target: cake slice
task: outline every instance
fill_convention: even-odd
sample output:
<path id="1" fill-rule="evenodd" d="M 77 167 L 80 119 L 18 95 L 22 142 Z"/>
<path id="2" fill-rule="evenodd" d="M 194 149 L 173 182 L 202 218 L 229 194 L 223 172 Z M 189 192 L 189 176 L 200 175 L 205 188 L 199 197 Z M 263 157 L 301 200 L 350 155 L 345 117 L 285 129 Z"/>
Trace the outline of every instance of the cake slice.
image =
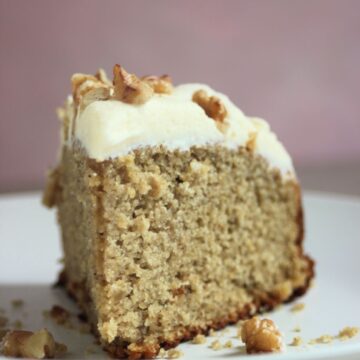
<path id="1" fill-rule="evenodd" d="M 102 69 L 95 75 L 74 74 L 72 78 L 72 94 L 58 113 L 62 123 L 61 155 L 57 166 L 49 175 L 43 203 L 56 207 L 62 236 L 65 264 L 62 280 L 67 290 L 76 300 L 87 316 L 102 345 L 115 357 L 155 357 L 161 346 L 171 347 L 200 333 L 206 333 L 273 307 L 305 292 L 313 275 L 313 261 L 303 253 L 303 221 L 300 188 L 289 155 L 264 120 L 247 117 L 224 95 L 203 84 L 189 84 L 173 87 L 169 76 L 140 78 L 126 72 L 121 66 L 115 65 L 113 83 L 109 81 Z"/>

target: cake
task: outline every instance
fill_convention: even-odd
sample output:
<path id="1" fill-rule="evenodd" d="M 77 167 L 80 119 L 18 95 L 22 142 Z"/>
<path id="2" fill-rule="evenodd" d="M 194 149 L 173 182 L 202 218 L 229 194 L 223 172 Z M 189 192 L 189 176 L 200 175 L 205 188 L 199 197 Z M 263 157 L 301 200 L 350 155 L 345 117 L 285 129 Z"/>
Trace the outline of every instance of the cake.
<path id="1" fill-rule="evenodd" d="M 203 84 L 186 84 L 174 87 L 169 76 L 147 76 L 140 78 L 115 65 L 113 82 L 109 81 L 104 71 L 100 70 L 94 75 L 76 74 L 71 78 L 72 94 L 58 111 L 62 126 L 61 150 L 58 165 L 49 172 L 43 202 L 50 207 L 56 207 L 64 254 L 64 270 L 60 280 L 85 314 L 103 347 L 115 357 L 155 357 L 161 347 L 170 348 L 181 342 L 272 308 L 306 292 L 314 273 L 313 262 L 303 251 L 303 219 L 301 190 L 289 155 L 265 121 L 247 116 L 224 95 Z"/>

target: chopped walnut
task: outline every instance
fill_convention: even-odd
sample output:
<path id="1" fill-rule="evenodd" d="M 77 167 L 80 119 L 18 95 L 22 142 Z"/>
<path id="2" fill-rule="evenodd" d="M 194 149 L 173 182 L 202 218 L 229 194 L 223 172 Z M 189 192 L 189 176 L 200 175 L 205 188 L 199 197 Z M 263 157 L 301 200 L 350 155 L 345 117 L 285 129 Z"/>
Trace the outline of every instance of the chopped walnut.
<path id="1" fill-rule="evenodd" d="M 104 69 L 100 68 L 99 68 L 95 75 L 96 78 L 105 84 L 111 87 L 112 87 L 112 83 L 107 76 L 107 75 Z"/>
<path id="2" fill-rule="evenodd" d="M 261 319 L 257 317 L 253 317 L 253 318 L 244 322 L 242 329 L 241 337 L 246 346 L 247 353 L 277 352 L 281 351 L 283 347 L 282 337 L 281 334 L 272 320 L 268 319 Z"/>
<path id="3" fill-rule="evenodd" d="M 171 94 L 173 91 L 173 87 L 171 78 L 167 75 L 164 75 L 159 77 L 157 76 L 145 76 L 141 78 L 141 80 L 148 84 L 153 90 L 155 93 L 166 94 Z"/>
<path id="4" fill-rule="evenodd" d="M 106 100 L 110 98 L 110 91 L 111 87 L 105 83 L 94 76 L 82 74 L 75 74 L 71 77 L 73 97 L 75 105 L 79 105 L 81 110 L 82 110 L 91 103 L 95 101 L 102 100 Z"/>
<path id="5" fill-rule="evenodd" d="M 94 87 L 87 87 L 80 92 L 80 96 L 82 96 L 81 103 L 81 108 L 83 109 L 89 105 L 93 102 L 106 100 L 110 98 L 110 88 L 107 87 L 102 85 L 97 85 Z"/>
<path id="6" fill-rule="evenodd" d="M 192 97 L 192 101 L 193 101 L 203 108 L 203 109 L 208 116 L 218 122 L 222 123 L 227 115 L 227 111 L 224 105 L 218 97 L 212 96 L 207 95 L 206 91 L 202 90 L 199 90 L 194 93 Z"/>
<path id="7" fill-rule="evenodd" d="M 46 329 L 42 329 L 41 331 L 35 332 L 17 330 L 8 332 L 3 339 L 2 346 L 2 352 L 5 356 L 40 359 L 49 358 L 53 358 L 57 354 L 61 354 L 67 351 L 66 345 L 56 343 L 53 337 Z"/>
<path id="8" fill-rule="evenodd" d="M 257 132 L 251 132 L 249 135 L 249 137 L 246 144 L 246 149 L 250 151 L 251 152 L 253 152 L 255 149 L 256 144 Z M 277 290 L 276 288 L 275 293 Z"/>
<path id="9" fill-rule="evenodd" d="M 114 91 L 113 98 L 122 101 L 126 103 L 135 104 L 142 104 L 149 100 L 153 96 L 154 90 L 145 82 L 140 80 L 136 75 L 127 73 L 125 69 L 120 66 L 121 65 L 116 64 L 113 69 L 114 81 L 113 79 L 114 87 Z"/>

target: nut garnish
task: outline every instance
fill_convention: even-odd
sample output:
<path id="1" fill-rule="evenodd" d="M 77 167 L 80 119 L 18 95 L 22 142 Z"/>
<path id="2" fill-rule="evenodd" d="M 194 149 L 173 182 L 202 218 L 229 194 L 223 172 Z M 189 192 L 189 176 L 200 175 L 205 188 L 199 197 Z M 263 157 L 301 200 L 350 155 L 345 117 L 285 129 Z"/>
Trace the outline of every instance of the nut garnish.
<path id="1" fill-rule="evenodd" d="M 173 87 L 171 77 L 167 75 L 163 75 L 159 77 L 157 76 L 145 76 L 140 79 L 145 82 L 153 89 L 155 93 L 166 94 L 171 94 L 173 91 Z"/>
<path id="2" fill-rule="evenodd" d="M 140 80 L 137 76 L 133 74 L 129 74 L 124 68 L 117 64 L 113 68 L 114 81 L 113 79 L 114 87 L 114 91 L 113 98 L 130 104 L 142 104 L 149 100 L 153 96 L 154 90 L 145 82 Z"/>
<path id="3" fill-rule="evenodd" d="M 253 317 L 252 319 L 245 321 L 242 327 L 241 337 L 246 346 L 247 353 L 277 352 L 281 351 L 283 347 L 282 337 L 281 334 L 272 320 L 268 319 L 261 319 L 257 317 Z"/>
<path id="4" fill-rule="evenodd" d="M 71 79 L 72 87 L 73 98 L 76 105 L 80 105 L 81 110 L 82 110 L 91 103 L 95 101 L 102 100 L 106 100 L 110 98 L 110 91 L 111 87 L 107 84 L 100 80 L 96 76 L 81 74 L 74 74 Z"/>
<path id="5" fill-rule="evenodd" d="M 96 78 L 105 84 L 111 87 L 112 87 L 112 83 L 107 76 L 107 75 L 104 69 L 100 68 L 99 68 L 95 75 Z"/>
<path id="6" fill-rule="evenodd" d="M 222 123 L 227 115 L 227 111 L 224 105 L 218 97 L 214 96 L 210 96 L 202 89 L 195 92 L 192 97 L 192 101 L 193 101 L 203 108 L 203 109 L 208 116 L 218 122 Z"/>
<path id="7" fill-rule="evenodd" d="M 6 356 L 41 359 L 48 358 L 53 358 L 57 354 L 61 354 L 67 351 L 66 345 L 56 343 L 53 337 L 45 328 L 39 331 L 34 333 L 30 331 L 23 331 L 17 330 L 8 332 L 4 337 L 2 344 L 2 353 Z"/>

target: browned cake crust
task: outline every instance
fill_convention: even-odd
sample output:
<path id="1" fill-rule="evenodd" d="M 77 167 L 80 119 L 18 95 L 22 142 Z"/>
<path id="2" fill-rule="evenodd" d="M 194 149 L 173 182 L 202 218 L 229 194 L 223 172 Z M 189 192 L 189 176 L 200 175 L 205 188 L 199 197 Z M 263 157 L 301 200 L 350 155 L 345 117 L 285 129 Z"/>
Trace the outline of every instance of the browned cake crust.
<path id="1" fill-rule="evenodd" d="M 315 263 L 310 257 L 303 255 L 308 263 L 308 267 L 307 271 L 305 284 L 294 289 L 288 300 L 284 301 L 279 297 L 267 293 L 259 294 L 257 299 L 250 303 L 242 307 L 236 312 L 229 313 L 228 316 L 215 320 L 205 328 L 197 327 L 189 327 L 184 329 L 182 335 L 171 342 L 166 341 L 155 345 L 149 345 L 143 344 L 137 346 L 136 350 L 129 350 L 128 347 L 131 343 L 115 341 L 113 343 L 103 345 L 103 348 L 112 356 L 116 358 L 143 359 L 148 359 L 155 358 L 161 348 L 167 349 L 175 347 L 180 343 L 193 339 L 196 335 L 201 334 L 208 335 L 210 330 L 220 330 L 229 325 L 235 324 L 240 320 L 247 319 L 257 314 L 260 314 L 273 309 L 282 303 L 287 303 L 292 301 L 296 298 L 306 293 L 315 274 L 314 267 Z M 76 301 L 76 299 L 86 297 L 86 288 L 80 284 L 69 281 L 64 270 L 59 274 L 59 280 L 57 286 L 65 287 L 69 296 Z M 99 336 L 97 329 L 93 325 L 91 328 L 94 335 Z M 302 237 L 299 241 L 299 250 L 301 250 Z"/>
<path id="2" fill-rule="evenodd" d="M 65 268 L 59 282 L 78 303 L 87 316 L 91 325 L 101 344 L 110 354 L 118 358 L 127 357 L 134 359 L 155 357 L 161 347 L 170 348 L 199 334 L 207 334 L 210 329 L 220 329 L 237 321 L 274 308 L 278 304 L 290 301 L 306 292 L 314 275 L 314 262 L 303 253 L 304 229 L 300 187 L 296 181 L 283 182 L 278 171 L 269 169 L 266 161 L 248 149 L 229 150 L 219 147 L 193 149 L 189 152 L 172 152 L 162 149 L 147 149 L 135 152 L 134 157 L 98 162 L 89 159 L 80 150 L 64 150 L 62 162 L 57 170 L 51 174 L 48 188 L 45 196 L 49 205 L 56 205 L 59 209 L 59 221 L 61 226 L 65 253 Z M 111 277 L 116 266 L 111 257 L 119 247 L 116 241 L 107 259 L 106 247 L 110 246 L 112 240 L 133 234 L 139 245 L 148 228 L 136 220 L 140 217 L 134 214 L 133 209 L 139 207 L 138 198 L 156 204 L 176 192 L 187 180 L 199 197 L 212 183 L 213 191 L 226 199 L 227 193 L 221 186 L 238 186 L 237 182 L 242 182 L 241 195 L 248 198 L 245 209 L 250 212 L 247 216 L 252 219 L 262 221 L 261 226 L 268 227 L 269 238 L 276 243 L 269 254 L 270 258 L 277 257 L 276 261 L 263 269 L 258 268 L 256 255 L 257 251 L 252 249 L 252 243 L 256 243 L 260 251 L 269 251 L 265 242 L 256 238 L 257 232 L 242 241 L 249 247 L 245 256 L 253 257 L 255 262 L 251 271 L 261 272 L 255 283 L 248 274 L 243 278 L 250 285 L 235 287 L 223 288 L 225 301 L 221 308 L 229 310 L 214 311 L 201 323 L 201 317 L 197 320 L 200 325 L 189 325 L 176 324 L 166 332 L 156 328 L 150 334 L 150 342 L 135 333 L 132 340 L 124 339 L 127 329 L 117 312 L 123 305 L 121 300 L 112 299 L 105 289 L 110 283 L 106 278 Z M 192 295 L 181 284 L 182 279 L 177 279 L 178 286 L 168 290 L 173 292 L 173 298 Z M 120 319 L 115 328 L 115 335 L 110 335 L 114 330 L 108 327 L 106 322 L 109 317 Z M 148 217 L 153 224 L 156 220 L 143 204 L 142 219 Z M 232 240 L 237 228 L 232 225 L 231 229 L 225 231 Z M 236 212 L 237 202 L 229 199 L 229 209 Z M 189 298 L 196 313 L 200 300 Z M 124 225 L 123 215 L 134 218 L 130 225 Z M 125 202 L 112 207 L 112 202 L 117 196 Z M 253 218 L 251 212 L 262 206 L 262 212 Z M 138 326 L 146 326 L 141 324 L 127 327 L 130 332 Z M 191 242 L 191 232 L 182 234 Z M 116 277 L 132 276 L 119 272 Z M 195 159 L 197 163 L 192 168 L 190 162 Z M 216 294 L 216 286 L 208 294 Z M 121 221 L 117 226 L 111 227 L 116 221 Z M 220 240 L 222 232 L 216 228 Z M 231 179 L 235 170 L 237 179 Z M 274 219 L 277 213 L 282 220 Z M 273 274 L 266 273 L 272 268 Z M 227 254 L 229 261 L 234 261 Z M 181 194 L 186 199 L 192 199 Z M 225 270 L 221 276 L 226 276 Z"/>

